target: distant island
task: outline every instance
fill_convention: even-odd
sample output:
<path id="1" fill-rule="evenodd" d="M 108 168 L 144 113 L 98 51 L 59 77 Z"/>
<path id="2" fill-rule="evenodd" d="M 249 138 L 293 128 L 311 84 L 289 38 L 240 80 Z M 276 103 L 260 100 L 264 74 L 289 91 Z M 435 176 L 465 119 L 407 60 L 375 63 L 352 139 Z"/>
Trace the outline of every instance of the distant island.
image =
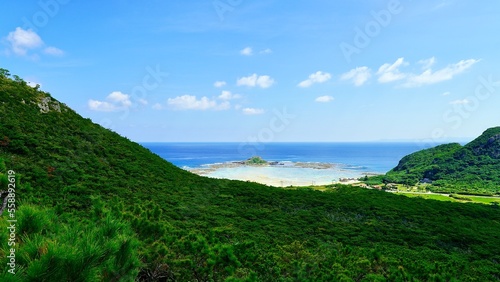
<path id="1" fill-rule="evenodd" d="M 265 165 L 277 165 L 280 163 L 278 162 L 269 162 L 263 159 L 259 156 L 255 156 L 243 161 L 235 162 L 233 163 L 236 163 L 244 165 L 258 165 L 256 166 Z"/>
<path id="2" fill-rule="evenodd" d="M 251 166 L 290 166 L 306 168 L 319 169 L 324 169 L 333 168 L 337 165 L 329 163 L 311 162 L 292 162 L 286 161 L 288 162 L 282 161 L 267 161 L 263 159 L 259 156 L 255 156 L 243 161 L 234 161 L 226 164 L 246 165 Z"/>

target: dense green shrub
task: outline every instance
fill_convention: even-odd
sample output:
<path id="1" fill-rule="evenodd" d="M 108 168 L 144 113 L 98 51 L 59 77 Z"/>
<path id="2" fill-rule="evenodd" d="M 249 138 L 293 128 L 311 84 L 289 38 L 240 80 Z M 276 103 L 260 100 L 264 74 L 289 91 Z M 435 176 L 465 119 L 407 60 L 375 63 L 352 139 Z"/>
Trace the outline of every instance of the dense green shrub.
<path id="1" fill-rule="evenodd" d="M 0 154 L 0 174 L 12 169 L 16 172 L 17 230 L 17 275 L 11 275 L 6 269 L 8 247 L 7 212 L 0 219 L 0 281 L 187 281 L 489 281 L 500 279 L 500 214 L 495 206 L 452 203 L 402 197 L 383 192 L 332 184 L 325 193 L 308 189 L 287 190 L 246 182 L 203 178 L 178 168 L 142 147 L 81 117 L 61 103 L 61 111 L 53 110 L 43 114 L 37 104 L 50 95 L 28 86 L 20 80 L 11 80 L 5 71 L 0 71 Z M 409 161 L 405 168 L 393 176 L 418 181 L 411 173 L 405 176 Z M 497 163 L 485 157 L 482 161 L 494 168 Z M 461 189 L 444 181 L 443 189 Z M 494 171 L 488 181 L 493 183 L 498 179 Z M 453 144 L 446 151 L 455 151 Z"/>
<path id="2" fill-rule="evenodd" d="M 464 146 L 455 143 L 442 145 L 408 155 L 401 160 L 397 166 L 386 174 L 384 180 L 386 182 L 400 183 L 410 185 L 414 185 L 425 179 L 432 182 L 434 184 L 428 187 L 431 191 L 438 192 L 459 193 L 478 194 L 485 195 L 500 194 L 500 127 L 495 127 L 487 130 L 479 137 Z"/>
<path id="3" fill-rule="evenodd" d="M 0 250 L 2 265 L 6 265 L 10 248 L 16 248 L 16 272 L 14 276 L 6 271 L 0 274 L 0 280 L 5 281 L 133 281 L 139 270 L 140 263 L 137 251 L 138 243 L 129 225 L 108 215 L 104 217 L 93 217 L 83 222 L 79 220 L 67 222 L 59 218 L 52 209 L 40 208 L 36 206 L 24 204 L 18 210 L 16 214 L 16 242 L 15 246 L 2 245 Z M 1 220 L 0 227 L 3 231 L 11 224 Z M 2 242 L 7 242 L 6 237 L 2 236 Z"/>

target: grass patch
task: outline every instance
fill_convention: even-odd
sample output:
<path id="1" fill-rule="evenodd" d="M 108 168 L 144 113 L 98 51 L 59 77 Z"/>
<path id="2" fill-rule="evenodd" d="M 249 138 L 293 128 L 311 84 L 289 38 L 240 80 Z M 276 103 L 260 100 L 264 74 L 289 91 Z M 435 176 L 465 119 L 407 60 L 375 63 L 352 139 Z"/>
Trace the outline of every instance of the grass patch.
<path id="1" fill-rule="evenodd" d="M 402 195 L 407 197 L 416 198 L 430 199 L 435 200 L 453 202 L 457 202 L 457 200 L 448 196 L 435 194 L 428 194 L 400 193 L 395 193 L 398 195 Z"/>
<path id="2" fill-rule="evenodd" d="M 486 204 L 489 204 L 496 203 L 500 204 L 500 197 L 485 197 L 473 196 L 469 196 L 470 199 L 474 202 Z"/>
<path id="3" fill-rule="evenodd" d="M 454 195 L 450 196 L 437 194 L 426 194 L 406 192 L 404 193 L 395 193 L 395 194 L 404 196 L 412 198 L 419 198 L 437 200 L 442 201 L 455 202 L 459 202 L 463 203 L 463 202 L 483 204 L 491 204 L 498 203 L 500 206 L 500 197 L 486 197 L 474 196 L 462 197 Z"/>

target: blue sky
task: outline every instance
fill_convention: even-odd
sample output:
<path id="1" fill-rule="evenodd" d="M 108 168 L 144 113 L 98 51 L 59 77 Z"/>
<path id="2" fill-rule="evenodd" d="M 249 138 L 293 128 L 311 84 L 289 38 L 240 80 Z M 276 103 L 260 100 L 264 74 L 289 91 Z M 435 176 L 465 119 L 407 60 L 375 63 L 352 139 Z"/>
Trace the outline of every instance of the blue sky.
<path id="1" fill-rule="evenodd" d="M 398 140 L 435 142 L 473 138 L 489 127 L 500 125 L 500 73 L 498 1 L 473 2 L 464 0 L 428 1 L 329 1 L 325 0 L 299 1 L 201 0 L 185 1 L 95 1 L 41 0 L 25 2 L 3 1 L 0 5 L 0 66 L 49 92 L 82 115 L 135 141 L 195 141 L 277 142 L 284 141 L 377 141 Z"/>

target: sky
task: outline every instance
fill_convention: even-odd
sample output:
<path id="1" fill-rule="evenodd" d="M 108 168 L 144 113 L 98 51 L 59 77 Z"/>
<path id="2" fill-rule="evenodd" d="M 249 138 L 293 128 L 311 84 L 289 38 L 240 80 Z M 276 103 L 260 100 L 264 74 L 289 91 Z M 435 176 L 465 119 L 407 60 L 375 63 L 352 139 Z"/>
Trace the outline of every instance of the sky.
<path id="1" fill-rule="evenodd" d="M 133 1 L 129 0 L 87 1 L 61 0 L 33 1 L 3 1 L 0 5 L 0 66 L 47 92 L 85 117 L 136 142 L 327 142 L 404 141 L 431 143 L 471 139 L 490 127 L 500 126 L 500 39 L 499 2 L 493 0 L 478 2 L 459 0 L 420 1 L 402 0 L 341 1 L 321 0 L 296 1 L 250 0 Z"/>

